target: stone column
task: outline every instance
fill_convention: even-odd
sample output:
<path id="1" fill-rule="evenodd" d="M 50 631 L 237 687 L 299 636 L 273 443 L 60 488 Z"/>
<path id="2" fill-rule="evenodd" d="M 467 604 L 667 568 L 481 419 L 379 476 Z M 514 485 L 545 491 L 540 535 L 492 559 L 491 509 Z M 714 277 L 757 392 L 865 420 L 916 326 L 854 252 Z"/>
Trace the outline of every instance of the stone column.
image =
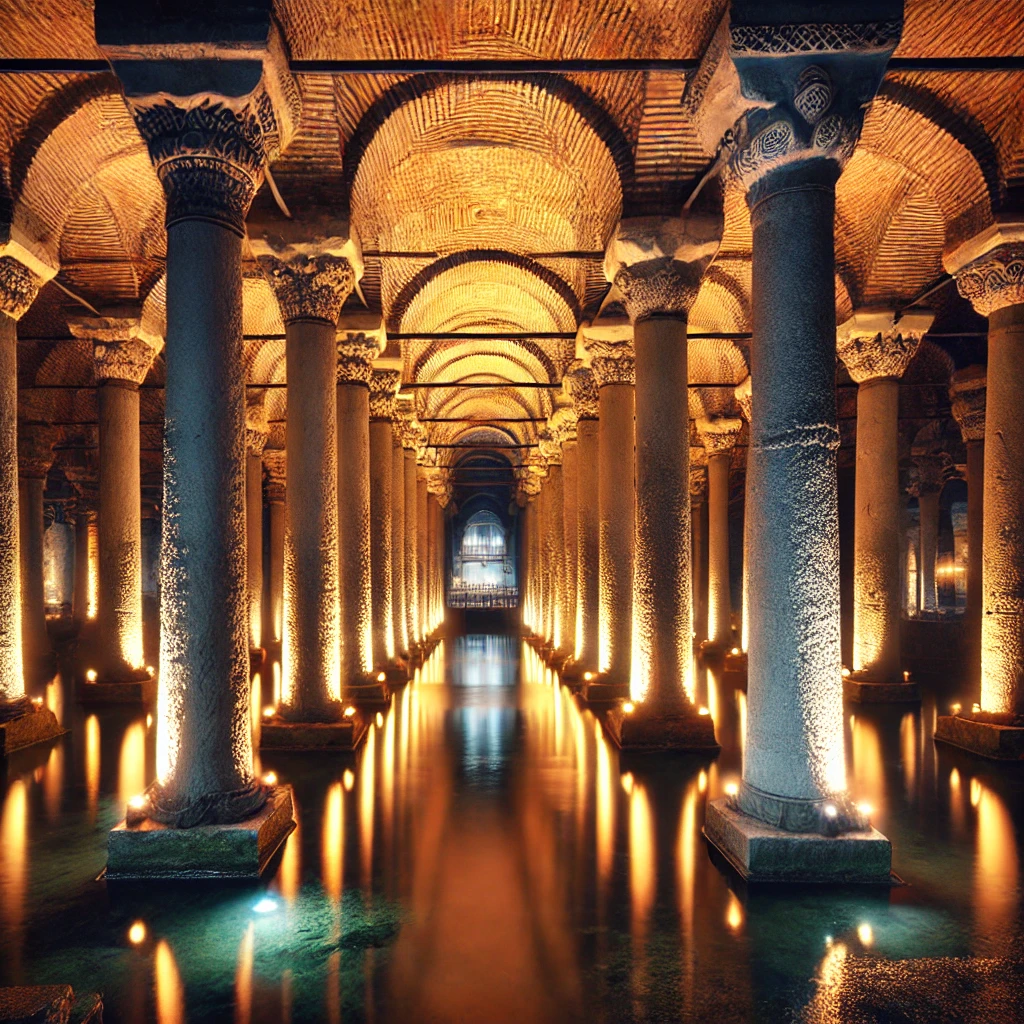
<path id="1" fill-rule="evenodd" d="M 577 602 L 576 593 L 578 566 L 578 449 L 575 413 L 570 407 L 557 410 L 553 421 L 556 427 L 556 436 L 561 437 L 563 491 L 561 592 L 558 648 L 555 655 L 559 670 L 575 654 L 576 638 L 576 614 Z"/>
<path id="2" fill-rule="evenodd" d="M 742 781 L 735 797 L 710 802 L 705 829 L 710 840 L 728 853 L 746 877 L 887 880 L 891 861 L 890 843 L 872 830 L 847 790 L 844 754 L 840 630 L 839 546 L 836 456 L 839 443 L 835 394 L 835 284 L 834 239 L 835 183 L 855 146 L 863 116 L 899 38 L 901 5 L 893 2 L 890 22 L 765 25 L 761 9 L 733 2 L 721 47 L 709 47 L 708 64 L 694 79 L 686 105 L 698 101 L 708 120 L 697 126 L 707 144 L 728 128 L 729 168 L 746 190 L 752 229 L 752 402 L 758 413 L 751 426 L 747 479 L 749 541 L 759 565 L 750 580 L 750 647 L 748 663 L 747 732 Z M 821 839 L 859 832 L 855 840 Z"/>
<path id="3" fill-rule="evenodd" d="M 562 455 L 560 443 L 549 435 L 541 437 L 541 452 L 548 464 L 548 476 L 542 494 L 545 500 L 544 509 L 544 557 L 546 588 L 544 611 L 544 628 L 545 644 L 551 658 L 555 658 L 561 641 L 561 605 L 564 598 L 564 547 L 563 532 L 564 510 L 564 492 L 561 459 Z"/>
<path id="4" fill-rule="evenodd" d="M 417 618 L 421 641 L 425 643 L 429 640 L 430 629 L 428 607 L 429 600 L 428 589 L 428 552 L 429 548 L 428 527 L 428 495 L 426 469 L 420 464 L 420 459 L 425 456 L 425 450 L 421 450 L 417 457 L 416 492 L 416 550 L 417 602 Z"/>
<path id="5" fill-rule="evenodd" d="M 18 441 L 18 466 L 21 597 L 21 634 L 25 660 L 31 667 L 47 674 L 52 673 L 50 645 L 46 628 L 43 571 L 43 545 L 44 523 L 43 496 L 48 472 L 53 460 L 53 446 L 57 439 L 56 430 L 40 425 L 27 425 Z"/>
<path id="6" fill-rule="evenodd" d="M 740 649 L 743 660 L 742 664 L 745 672 L 745 659 L 749 644 L 749 580 L 751 568 L 747 526 L 748 516 L 746 488 L 744 485 L 744 518 L 742 564 L 741 630 Z M 752 388 L 749 374 L 734 390 L 734 396 L 740 408 L 743 418 L 749 425 L 752 421 Z"/>
<path id="7" fill-rule="evenodd" d="M 986 382 L 986 368 L 975 365 L 953 373 L 950 389 L 952 413 L 960 428 L 967 452 L 968 522 L 966 607 L 964 617 L 964 631 L 968 680 L 977 693 L 980 685 L 981 651 L 981 629 L 983 600 L 982 581 L 984 457 Z"/>
<path id="8" fill-rule="evenodd" d="M 702 641 L 707 638 L 708 617 L 707 612 L 707 580 L 704 568 L 707 562 L 705 527 L 707 518 L 704 506 L 706 501 L 707 483 L 706 471 L 703 465 L 691 465 L 689 487 L 691 503 L 691 588 L 693 595 L 694 623 L 692 636 L 694 640 Z"/>
<path id="9" fill-rule="evenodd" d="M 418 440 L 415 430 L 407 423 L 403 435 L 404 512 L 403 565 L 405 577 L 405 608 L 406 626 L 411 650 L 418 649 L 423 639 L 417 612 L 419 597 L 417 563 L 417 481 L 416 448 Z"/>
<path id="10" fill-rule="evenodd" d="M 42 277 L 19 260 L 0 250 L 0 567 L 0 732 L 0 757 L 17 748 L 57 736 L 60 730 L 52 713 L 33 704 L 26 691 L 23 655 L 19 496 L 18 397 L 17 386 L 17 322 L 31 306 L 42 283 Z"/>
<path id="11" fill-rule="evenodd" d="M 264 499 L 268 508 L 269 532 L 268 598 L 264 616 L 264 645 L 279 648 L 282 643 L 284 618 L 284 564 L 286 501 L 286 462 L 284 449 L 265 448 L 263 461 L 266 472 L 264 491 Z M 336 516 L 336 488 L 332 488 L 330 500 L 334 502 Z M 335 410 L 333 386 L 330 396 L 330 409 Z M 336 436 L 332 432 L 332 437 L 336 442 Z M 331 535 L 336 537 L 336 529 Z"/>
<path id="12" fill-rule="evenodd" d="M 563 677 L 576 681 L 582 679 L 584 672 L 597 672 L 599 663 L 599 491 L 598 474 L 599 452 L 599 397 L 596 379 L 590 369 L 580 368 L 564 377 L 566 387 L 572 398 L 577 421 L 576 572 L 574 659 L 565 669 Z"/>
<path id="13" fill-rule="evenodd" d="M 907 313 L 896 326 L 892 312 L 860 312 L 838 329 L 838 353 L 858 387 L 857 414 L 854 546 L 853 671 L 844 687 L 848 696 L 855 700 L 882 701 L 915 699 L 919 696 L 916 685 L 904 683 L 900 643 L 902 601 L 899 523 L 901 518 L 898 442 L 899 381 L 916 352 L 932 318 L 931 314 Z"/>
<path id="14" fill-rule="evenodd" d="M 282 550 L 283 568 L 281 719 L 292 722 L 337 721 L 343 713 L 339 703 L 343 680 L 340 657 L 338 474 L 338 405 L 342 402 L 336 333 L 339 314 L 362 268 L 345 232 L 329 224 L 319 224 L 315 239 L 301 238 L 291 225 L 263 226 L 258 238 L 250 224 L 251 245 L 277 298 L 286 332 L 285 350 L 288 402 L 285 444 L 286 453 Z M 275 540 L 272 504 L 271 509 L 271 601 L 274 594 Z"/>
<path id="15" fill-rule="evenodd" d="M 89 607 L 89 535 L 94 513 L 80 496 L 76 502 L 75 519 L 75 557 L 73 595 L 73 615 L 79 623 L 87 622 Z"/>
<path id="16" fill-rule="evenodd" d="M 584 330 L 583 339 L 599 389 L 599 561 L 600 565 L 599 678 L 588 682 L 583 689 L 587 699 L 600 700 L 624 699 L 629 696 L 632 656 L 634 516 L 634 365 L 631 328 L 619 328 L 618 335 L 603 338 L 589 330 Z"/>
<path id="17" fill-rule="evenodd" d="M 938 554 L 938 535 L 940 496 L 944 483 L 945 460 L 931 455 L 923 455 L 914 458 L 918 478 L 913 490 L 919 501 L 920 556 L 918 571 L 921 610 L 934 614 L 938 611 L 937 588 L 935 572 Z"/>
<path id="18" fill-rule="evenodd" d="M 98 605 L 99 673 L 101 682 L 119 683 L 148 678 L 143 649 L 142 596 L 141 466 L 139 408 L 139 390 L 162 340 L 145 329 L 141 316 L 128 310 L 100 318 L 75 318 L 69 325 L 74 336 L 94 342 L 94 373 L 98 386 L 99 426 L 99 596 Z"/>
<path id="19" fill-rule="evenodd" d="M 404 450 L 402 442 L 402 420 L 396 416 L 392 422 L 393 430 L 391 460 L 392 512 L 391 549 L 392 561 L 392 575 L 391 584 L 393 625 L 397 658 L 404 662 L 408 659 L 410 652 L 410 641 L 406 605 L 405 572 L 405 521 Z"/>
<path id="20" fill-rule="evenodd" d="M 392 471 L 392 419 L 395 412 L 395 399 L 401 376 L 398 370 L 374 370 L 370 383 L 370 418 L 369 433 L 370 455 L 372 635 L 374 668 L 378 670 L 394 669 L 396 651 L 393 607 L 392 524 L 393 508 Z"/>
<path id="21" fill-rule="evenodd" d="M 337 432 L 337 461 L 341 643 L 340 650 L 343 699 L 383 700 L 384 692 L 373 680 L 372 613 L 369 440 L 369 387 L 372 374 L 372 361 L 383 349 L 382 335 L 344 329 L 342 325 L 338 335 Z"/>
<path id="22" fill-rule="evenodd" d="M 707 455 L 708 551 L 708 640 L 716 651 L 724 653 L 732 648 L 729 528 L 729 480 L 732 452 L 742 427 L 742 421 L 736 417 L 699 418 L 696 427 Z"/>
<path id="23" fill-rule="evenodd" d="M 263 562 L 263 452 L 270 434 L 262 399 L 257 401 L 250 398 L 247 402 L 245 413 L 246 467 L 246 539 L 249 639 L 250 659 L 254 665 L 261 662 L 264 655 L 262 636 Z"/>

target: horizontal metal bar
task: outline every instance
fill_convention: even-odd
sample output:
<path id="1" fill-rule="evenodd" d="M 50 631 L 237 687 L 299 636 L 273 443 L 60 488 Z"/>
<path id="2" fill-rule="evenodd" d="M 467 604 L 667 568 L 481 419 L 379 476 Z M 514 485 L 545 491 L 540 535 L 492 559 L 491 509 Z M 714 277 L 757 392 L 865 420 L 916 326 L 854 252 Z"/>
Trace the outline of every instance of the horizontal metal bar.
<path id="1" fill-rule="evenodd" d="M 480 390 L 504 388 L 515 389 L 537 389 L 560 390 L 562 386 L 561 382 L 550 383 L 533 381 L 521 382 L 506 381 L 490 382 L 473 381 L 469 382 L 445 382 L 409 382 L 401 385 L 401 391 L 448 388 L 453 389 Z"/>
<path id="2" fill-rule="evenodd" d="M 522 340 L 551 339 L 574 340 L 577 332 L 542 332 L 522 333 L 510 332 L 506 333 L 456 332 L 415 333 L 405 332 L 403 333 L 388 333 L 388 340 L 454 340 L 458 341 L 481 340 L 489 341 L 502 340 Z"/>

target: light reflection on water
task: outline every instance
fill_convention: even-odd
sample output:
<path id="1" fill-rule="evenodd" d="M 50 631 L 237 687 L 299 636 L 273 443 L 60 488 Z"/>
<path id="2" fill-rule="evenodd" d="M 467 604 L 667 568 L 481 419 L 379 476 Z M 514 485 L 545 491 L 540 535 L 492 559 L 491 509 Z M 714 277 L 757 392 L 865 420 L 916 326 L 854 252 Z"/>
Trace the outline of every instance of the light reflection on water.
<path id="1" fill-rule="evenodd" d="M 864 957 L 1021 956 L 1019 834 L 1024 815 L 1021 780 L 933 746 L 934 701 L 920 710 L 859 708 L 846 715 L 850 792 L 875 806 L 874 820 L 894 842 L 895 870 L 913 885 L 886 893 L 819 891 L 805 897 L 735 889 L 709 858 L 701 832 L 706 802 L 741 772 L 746 696 L 730 678 L 697 673 L 697 697 L 714 710 L 722 752 L 715 762 L 690 757 L 623 763 L 591 712 L 582 710 L 530 647 L 513 637 L 473 636 L 447 640 L 415 674 L 356 758 L 273 754 L 261 766 L 294 786 L 300 822 L 262 887 L 160 887 L 120 891 L 93 881 L 102 866 L 106 830 L 120 818 L 124 803 L 152 778 L 154 733 L 141 714 L 82 710 L 55 690 L 46 701 L 61 706 L 72 737 L 10 768 L 0 793 L 0 984 L 64 982 L 105 992 L 107 1021 L 384 1021 L 763 1020 L 840 1021 Z M 252 702 L 254 732 L 280 675 L 275 663 Z M 146 922 L 146 941 L 133 946 L 126 937 L 133 920 Z"/>

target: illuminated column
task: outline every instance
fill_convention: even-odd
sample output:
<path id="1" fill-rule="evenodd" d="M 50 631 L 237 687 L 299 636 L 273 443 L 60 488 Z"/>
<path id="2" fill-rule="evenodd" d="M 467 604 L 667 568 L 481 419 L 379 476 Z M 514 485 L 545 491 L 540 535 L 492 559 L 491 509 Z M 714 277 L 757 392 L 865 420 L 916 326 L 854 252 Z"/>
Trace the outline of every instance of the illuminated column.
<path id="1" fill-rule="evenodd" d="M 749 645 L 749 591 L 750 555 L 747 526 L 748 518 L 746 486 L 744 482 L 744 517 L 742 563 L 741 632 L 740 649 L 745 655 Z M 749 425 L 752 421 L 751 379 L 748 375 L 734 390 L 734 396 L 740 408 L 743 418 Z"/>
<path id="2" fill-rule="evenodd" d="M 280 237 L 281 227 L 256 233 L 250 224 L 251 245 L 279 305 L 286 332 L 285 353 L 288 400 L 284 455 L 265 458 L 271 473 L 284 471 L 284 484 L 272 478 L 267 497 L 284 498 L 283 535 L 279 554 L 274 533 L 274 507 L 271 503 L 271 604 L 281 600 L 282 663 L 280 716 L 287 721 L 304 722 L 338 720 L 343 676 L 340 669 L 338 411 L 350 389 L 340 383 L 336 328 L 342 307 L 362 268 L 346 236 L 323 231 L 314 242 Z M 275 597 L 275 558 L 281 558 L 281 593 Z"/>
<path id="3" fill-rule="evenodd" d="M 82 624 L 88 619 L 90 590 L 89 571 L 89 538 L 91 522 L 95 515 L 80 495 L 76 501 L 75 516 L 75 557 L 73 595 L 73 617 Z"/>
<path id="4" fill-rule="evenodd" d="M 840 638 L 839 538 L 836 457 L 839 441 L 835 392 L 835 184 L 856 143 L 862 120 L 899 38 L 901 5 L 893 2 L 891 20 L 871 24 L 765 25 L 762 10 L 733 1 L 723 47 L 711 48 L 685 104 L 692 107 L 702 89 L 714 102 L 700 104 L 707 120 L 697 125 L 706 145 L 731 130 L 730 170 L 746 190 L 752 228 L 751 369 L 753 420 L 747 457 L 748 542 L 759 566 L 750 579 L 750 645 L 748 661 L 747 732 L 741 784 L 735 797 L 710 802 L 705 828 L 710 840 L 728 853 L 746 877 L 777 880 L 856 878 L 880 881 L 889 877 L 891 848 L 846 793 Z M 855 841 L 820 840 L 859 831 Z"/>
<path id="5" fill-rule="evenodd" d="M 383 349 L 383 337 L 347 329 L 343 325 L 338 332 L 337 405 L 337 473 L 340 597 L 340 658 L 343 695 L 358 696 L 373 668 L 369 440 L 369 386 L 372 373 L 372 361 Z"/>
<path id="6" fill-rule="evenodd" d="M 917 695 L 916 685 L 904 686 L 900 644 L 901 611 L 902 607 L 899 523 L 901 516 L 898 443 L 899 381 L 916 352 L 933 316 L 908 312 L 894 328 L 892 312 L 857 314 L 838 329 L 838 353 L 858 387 L 854 540 L 853 673 L 846 687 L 848 696 L 861 700 L 914 699 Z M 898 684 L 901 690 L 883 689 L 864 684 Z"/>
<path id="7" fill-rule="evenodd" d="M 391 540 L 392 572 L 391 587 L 393 624 L 397 657 L 403 660 L 408 658 L 410 650 L 410 639 L 406 607 L 405 570 L 405 519 L 404 450 L 402 442 L 402 420 L 396 416 L 391 423 L 393 428 L 391 460 L 392 502 L 392 523 Z"/>
<path id="8" fill-rule="evenodd" d="M 409 638 L 410 649 L 418 646 L 422 640 L 417 612 L 418 603 L 417 544 L 417 477 L 416 448 L 418 440 L 411 425 L 406 423 L 403 436 L 404 509 L 403 567 L 405 576 L 405 605 L 406 627 Z"/>
<path id="9" fill-rule="evenodd" d="M 544 556 L 546 564 L 547 591 L 545 605 L 545 640 L 554 657 L 561 642 L 561 604 L 564 598 L 564 542 L 563 538 L 564 492 L 561 460 L 562 456 L 561 446 L 555 438 L 541 436 L 540 449 L 548 464 L 548 475 L 546 483 Z"/>
<path id="10" fill-rule="evenodd" d="M 707 480 L 704 466 L 691 464 L 689 486 L 691 505 L 691 585 L 693 596 L 694 619 L 693 632 L 694 639 L 702 640 L 707 638 L 707 581 L 705 577 L 704 567 L 706 563 L 706 548 L 704 504 L 706 500 Z"/>
<path id="11" fill-rule="evenodd" d="M 539 596 L 538 609 L 539 623 L 538 634 L 542 640 L 541 647 L 548 647 L 551 643 L 552 565 L 552 534 L 550 525 L 551 515 L 551 468 L 544 460 L 545 473 L 537 499 L 538 515 L 538 592 Z"/>
<path id="12" fill-rule="evenodd" d="M 400 381 L 400 372 L 392 370 L 375 370 L 371 376 L 369 401 L 370 489 L 372 646 L 374 666 L 379 670 L 394 662 L 396 652 L 392 596 L 392 536 L 393 526 L 392 453 L 392 418 L 395 412 L 395 397 Z"/>
<path id="13" fill-rule="evenodd" d="M 561 548 L 563 555 L 561 577 L 563 582 L 559 607 L 560 619 L 558 652 L 559 668 L 574 655 L 576 642 L 576 622 L 578 558 L 578 449 L 575 412 L 570 408 L 561 408 L 556 413 L 558 434 L 561 438 L 563 491 L 562 541 Z"/>
<path id="14" fill-rule="evenodd" d="M 577 419 L 576 558 L 576 602 L 574 615 L 575 635 L 574 661 L 566 670 L 566 678 L 580 679 L 585 671 L 597 672 L 599 662 L 600 555 L 599 538 L 599 496 L 598 467 L 600 454 L 599 443 L 599 397 L 596 379 L 590 369 L 580 368 L 565 376 L 566 387 L 571 395 Z"/>
<path id="15" fill-rule="evenodd" d="M 944 484 L 944 471 L 947 462 L 941 458 L 929 455 L 923 455 L 914 458 L 918 478 L 914 488 L 919 504 L 920 548 L 919 576 L 921 597 L 920 606 L 923 611 L 936 613 L 938 608 L 936 578 L 935 573 L 938 554 L 938 530 L 941 492 Z"/>
<path id="16" fill-rule="evenodd" d="M 50 647 L 46 629 L 43 566 L 43 543 L 44 523 L 43 496 L 47 475 L 53 460 L 53 446 L 57 439 L 56 430 L 40 425 L 28 425 L 18 440 L 19 492 L 21 603 L 21 633 L 25 659 L 36 661 L 49 655 Z"/>
<path id="17" fill-rule="evenodd" d="M 981 654 L 983 515 L 985 411 L 986 391 L 986 369 L 976 365 L 968 367 L 953 374 L 950 390 L 952 413 L 960 428 L 967 452 L 968 522 L 966 605 L 964 617 L 964 631 L 967 653 L 968 678 L 976 690 L 980 682 Z"/>
<path id="18" fill-rule="evenodd" d="M 162 340 L 144 330 L 141 317 L 125 311 L 124 315 L 74 319 L 69 326 L 75 336 L 93 341 L 93 368 L 98 387 L 99 425 L 99 591 L 98 610 L 99 670 L 104 682 L 120 682 L 149 677 L 144 667 L 142 614 L 140 413 L 139 390 Z"/>
<path id="19" fill-rule="evenodd" d="M 263 454 L 269 435 L 269 428 L 262 400 L 247 402 L 245 422 L 246 454 L 246 530 L 249 642 L 250 656 L 262 657 L 263 539 L 262 523 L 263 495 Z"/>
<path id="20" fill-rule="evenodd" d="M 599 389 L 599 558 L 600 570 L 599 669 L 602 679 L 584 688 L 588 697 L 611 699 L 629 696 L 632 645 L 634 512 L 634 366 L 631 329 L 623 325 L 617 338 L 605 339 L 585 329 L 583 337 Z"/>
<path id="21" fill-rule="evenodd" d="M 263 460 L 266 473 L 264 496 L 268 509 L 269 528 L 268 603 L 264 616 L 264 644 L 278 646 L 282 644 L 284 614 L 284 559 L 286 504 L 286 459 L 284 450 L 265 448 Z M 329 396 L 331 410 L 335 408 L 333 386 Z M 336 506 L 336 489 L 331 488 L 332 499 Z"/>
<path id="22" fill-rule="evenodd" d="M 696 426 L 707 455 L 708 549 L 708 640 L 718 648 L 725 650 L 732 648 L 729 531 L 729 477 L 732 453 L 742 427 L 740 418 L 699 419 Z"/>
<path id="23" fill-rule="evenodd" d="M 416 550 L 417 606 L 417 618 L 421 640 L 427 641 L 430 631 L 427 608 L 429 597 L 428 593 L 427 562 L 429 546 L 427 504 L 428 497 L 426 468 L 420 464 L 421 458 L 425 458 L 425 449 L 421 449 L 417 454 L 416 497 Z"/>

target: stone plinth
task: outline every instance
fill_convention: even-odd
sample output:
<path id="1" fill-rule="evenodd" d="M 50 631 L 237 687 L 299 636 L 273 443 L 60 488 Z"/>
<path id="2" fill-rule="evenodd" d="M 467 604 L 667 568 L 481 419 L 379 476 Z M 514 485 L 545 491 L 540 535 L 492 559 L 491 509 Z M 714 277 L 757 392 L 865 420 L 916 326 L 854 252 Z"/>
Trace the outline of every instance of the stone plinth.
<path id="1" fill-rule="evenodd" d="M 0 722 L 0 757 L 4 757 L 17 750 L 54 739 L 68 732 L 61 727 L 52 711 L 45 707 L 33 703 L 32 709 L 24 714 L 4 722 Z"/>
<path id="2" fill-rule="evenodd" d="M 357 712 L 354 716 L 331 722 L 290 722 L 276 716 L 262 720 L 260 750 L 325 750 L 352 751 L 358 748 L 365 737 L 368 727 L 368 721 Z"/>
<path id="3" fill-rule="evenodd" d="M 748 660 L 747 653 L 743 651 L 737 651 L 737 653 L 730 652 L 725 654 L 723 664 L 723 669 L 724 677 L 732 681 L 740 681 L 745 682 L 747 674 L 747 666 Z"/>
<path id="4" fill-rule="evenodd" d="M 292 791 L 290 786 L 275 786 L 263 808 L 252 818 L 231 825 L 207 825 L 186 829 L 176 829 L 148 820 L 137 826 L 128 827 L 123 820 L 108 835 L 107 880 L 238 878 L 257 878 L 294 828 Z"/>
<path id="5" fill-rule="evenodd" d="M 81 704 L 149 704 L 156 700 L 158 688 L 156 676 L 146 676 L 140 679 L 123 681 L 111 681 L 100 678 L 92 682 L 82 677 L 76 680 L 76 697 Z"/>
<path id="6" fill-rule="evenodd" d="M 813 833 L 786 832 L 732 809 L 725 798 L 709 802 L 703 834 L 747 882 L 824 883 L 858 883 L 891 884 L 891 842 L 873 828 L 832 837 Z"/>
<path id="7" fill-rule="evenodd" d="M 640 706 L 631 713 L 626 713 L 622 707 L 616 707 L 606 713 L 603 720 L 607 733 L 622 751 L 692 751 L 713 752 L 719 749 L 710 715 L 701 715 L 697 713 L 660 715 L 656 713 L 648 713 Z"/>
<path id="8" fill-rule="evenodd" d="M 906 703 L 919 703 L 921 699 L 919 684 L 913 680 L 897 683 L 876 682 L 854 674 L 844 678 L 843 683 L 844 698 L 859 703 L 887 704 Z"/>
<path id="9" fill-rule="evenodd" d="M 388 685 L 387 673 L 383 672 L 384 680 L 378 678 L 379 673 L 361 675 L 357 677 L 343 688 L 343 703 L 376 709 L 385 709 L 391 705 L 391 692 Z M 429 652 L 429 647 L 425 653 Z"/>
<path id="10" fill-rule="evenodd" d="M 387 664 L 383 670 L 386 677 L 386 682 L 389 688 L 393 689 L 407 684 L 410 678 L 410 673 L 408 665 L 403 661 L 396 661 Z"/>
<path id="11" fill-rule="evenodd" d="M 580 695 L 587 704 L 605 704 L 628 700 L 630 695 L 629 690 L 629 684 L 625 682 L 612 682 L 599 675 L 595 674 L 592 680 L 584 680 L 580 689 Z"/>
<path id="12" fill-rule="evenodd" d="M 953 716 L 938 716 L 936 724 L 935 739 L 961 748 L 978 755 L 997 760 L 1024 760 L 1024 724 L 1020 725 L 978 721 L 971 717 L 957 715 Z M 1019 716 L 1006 716 L 1008 722 L 1021 721 Z"/>

